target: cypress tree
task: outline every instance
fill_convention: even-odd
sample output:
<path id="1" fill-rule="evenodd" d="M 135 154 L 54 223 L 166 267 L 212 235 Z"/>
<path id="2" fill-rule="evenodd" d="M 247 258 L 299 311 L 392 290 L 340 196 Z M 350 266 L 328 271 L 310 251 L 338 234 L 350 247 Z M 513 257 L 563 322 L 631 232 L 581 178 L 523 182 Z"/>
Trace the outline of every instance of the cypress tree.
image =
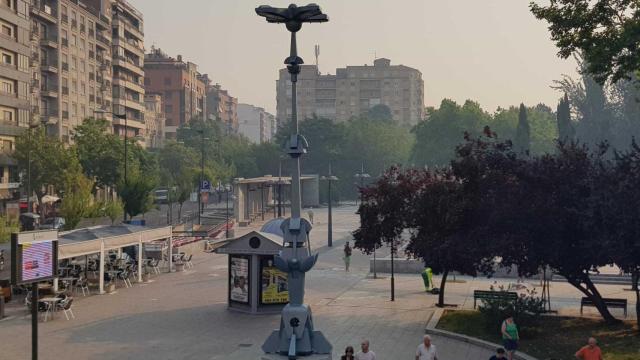
<path id="1" fill-rule="evenodd" d="M 523 103 L 522 105 L 521 103 L 519 111 L 519 118 L 514 145 L 516 150 L 521 153 L 528 154 L 530 150 L 530 128 L 529 123 L 527 117 L 527 110 Z"/>
<path id="2" fill-rule="evenodd" d="M 575 129 L 571 121 L 570 106 L 567 94 L 565 92 L 564 98 L 560 100 L 557 109 L 557 122 L 559 138 L 559 141 L 564 142 L 569 142 L 574 140 L 575 136 Z"/>

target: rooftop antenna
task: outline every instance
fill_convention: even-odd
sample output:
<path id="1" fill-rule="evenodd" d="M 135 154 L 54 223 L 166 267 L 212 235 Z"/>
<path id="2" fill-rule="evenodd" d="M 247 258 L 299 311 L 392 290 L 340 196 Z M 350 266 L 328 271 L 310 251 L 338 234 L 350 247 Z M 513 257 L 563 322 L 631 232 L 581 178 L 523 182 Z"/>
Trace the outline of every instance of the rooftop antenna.
<path id="1" fill-rule="evenodd" d="M 315 57 L 316 63 L 315 61 L 316 68 L 318 75 L 320 75 L 319 66 L 319 60 L 320 50 L 320 46 L 316 44 L 314 48 Z"/>

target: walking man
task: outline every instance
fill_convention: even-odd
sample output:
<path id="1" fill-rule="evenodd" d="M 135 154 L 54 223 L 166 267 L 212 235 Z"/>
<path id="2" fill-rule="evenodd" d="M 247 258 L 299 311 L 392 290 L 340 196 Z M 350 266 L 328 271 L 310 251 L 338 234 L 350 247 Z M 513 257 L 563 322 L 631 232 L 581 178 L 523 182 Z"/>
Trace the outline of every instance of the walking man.
<path id="1" fill-rule="evenodd" d="M 583 347 L 577 352 L 576 351 L 575 357 L 579 360 L 603 360 L 602 355 L 601 349 L 597 346 L 597 342 L 595 338 L 592 337 L 588 339 L 588 344 Z"/>
<path id="2" fill-rule="evenodd" d="M 349 272 L 350 260 L 352 253 L 352 249 L 350 246 L 349 241 L 347 241 L 344 248 L 344 257 L 343 259 L 345 263 L 345 268 L 347 272 Z"/>
<path id="3" fill-rule="evenodd" d="M 504 348 L 499 348 L 496 350 L 496 354 L 492 356 L 489 360 L 501 360 L 506 359 L 505 350 Z"/>
<path id="4" fill-rule="evenodd" d="M 416 352 L 415 360 L 438 360 L 436 349 L 435 345 L 431 344 L 431 337 L 428 335 L 424 335 L 422 343 L 418 345 Z"/>
<path id="5" fill-rule="evenodd" d="M 314 223 L 314 213 L 312 209 L 309 209 L 308 211 L 308 215 L 310 223 L 313 225 Z"/>
<path id="6" fill-rule="evenodd" d="M 369 340 L 363 340 L 361 344 L 361 351 L 356 354 L 355 359 L 356 360 L 376 360 L 376 356 L 374 352 L 369 350 Z"/>

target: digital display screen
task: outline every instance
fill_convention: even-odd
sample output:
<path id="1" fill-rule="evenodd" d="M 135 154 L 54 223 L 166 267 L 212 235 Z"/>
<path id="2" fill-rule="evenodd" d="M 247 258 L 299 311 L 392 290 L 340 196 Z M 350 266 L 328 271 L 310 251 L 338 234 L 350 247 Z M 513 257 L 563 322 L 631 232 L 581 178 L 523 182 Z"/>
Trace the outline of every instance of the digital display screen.
<path id="1" fill-rule="evenodd" d="M 54 274 L 53 254 L 54 250 L 53 242 L 40 242 L 38 243 L 26 243 L 21 245 L 22 249 L 22 282 L 28 282 L 33 281 L 38 279 L 52 277 Z"/>

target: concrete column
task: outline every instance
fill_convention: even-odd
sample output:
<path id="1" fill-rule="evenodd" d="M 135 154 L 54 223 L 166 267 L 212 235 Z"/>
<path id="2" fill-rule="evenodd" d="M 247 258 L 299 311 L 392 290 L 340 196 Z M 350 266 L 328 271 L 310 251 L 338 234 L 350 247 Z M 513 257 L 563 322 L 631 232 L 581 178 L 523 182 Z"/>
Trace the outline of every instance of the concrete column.
<path id="1" fill-rule="evenodd" d="M 172 239 L 171 237 L 167 239 L 168 241 L 168 265 L 169 263 L 168 270 L 169 274 L 172 270 Z"/>
<path id="2" fill-rule="evenodd" d="M 142 281 L 142 268 L 143 252 L 143 248 L 142 237 L 143 236 L 139 235 L 139 242 L 138 247 L 139 245 L 138 252 L 138 282 L 141 283 Z"/>
<path id="3" fill-rule="evenodd" d="M 54 294 L 58 292 L 59 286 L 59 280 L 57 276 L 53 279 L 53 288 Z"/>
<path id="4" fill-rule="evenodd" d="M 255 254 L 251 256 L 250 263 L 250 285 L 250 293 L 251 313 L 258 313 L 259 297 L 259 288 L 261 280 L 261 277 L 259 273 L 259 260 L 260 256 Z"/>
<path id="5" fill-rule="evenodd" d="M 104 247 L 104 243 L 105 242 L 101 241 L 100 246 L 99 268 L 99 294 L 104 294 L 104 274 L 105 260 Z"/>

